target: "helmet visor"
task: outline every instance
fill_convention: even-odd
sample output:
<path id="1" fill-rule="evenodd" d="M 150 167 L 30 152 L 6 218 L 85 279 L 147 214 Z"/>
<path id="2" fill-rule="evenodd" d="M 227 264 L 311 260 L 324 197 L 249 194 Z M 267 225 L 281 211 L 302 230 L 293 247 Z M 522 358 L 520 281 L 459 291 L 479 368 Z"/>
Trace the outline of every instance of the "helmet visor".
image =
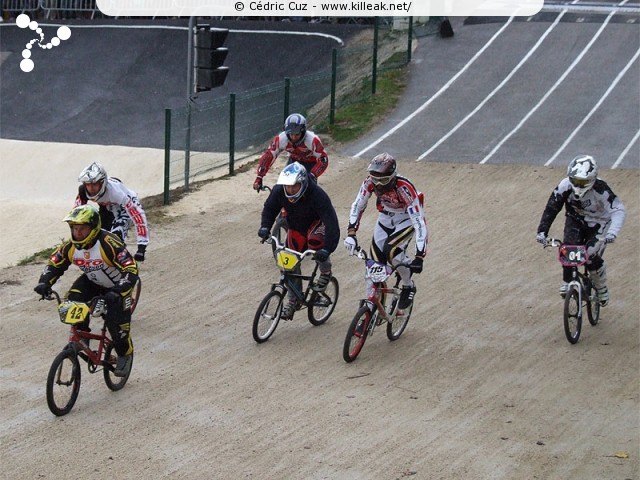
<path id="1" fill-rule="evenodd" d="M 370 172 L 370 177 L 372 181 L 373 184 L 377 186 L 383 186 L 389 184 L 389 183 L 392 179 L 394 175 L 380 175 L 379 173 L 375 172 Z"/>
<path id="2" fill-rule="evenodd" d="M 301 135 L 303 130 L 303 125 L 299 124 L 289 124 L 286 129 L 286 133 L 289 135 Z"/>
<path id="3" fill-rule="evenodd" d="M 579 188 L 584 188 L 589 187 L 592 182 L 593 181 L 589 179 L 571 178 L 570 177 L 570 181 L 573 186 Z"/>

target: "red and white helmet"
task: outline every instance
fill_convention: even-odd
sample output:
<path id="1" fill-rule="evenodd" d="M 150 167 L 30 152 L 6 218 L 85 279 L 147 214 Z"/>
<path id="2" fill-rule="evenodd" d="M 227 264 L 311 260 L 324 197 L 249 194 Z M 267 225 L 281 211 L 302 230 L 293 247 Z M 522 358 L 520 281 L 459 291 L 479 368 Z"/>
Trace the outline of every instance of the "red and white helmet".
<path id="1" fill-rule="evenodd" d="M 396 172 L 397 168 L 396 160 L 389 153 L 381 153 L 373 158 L 368 167 L 369 175 L 377 193 L 383 193 L 392 189 L 395 185 Z"/>

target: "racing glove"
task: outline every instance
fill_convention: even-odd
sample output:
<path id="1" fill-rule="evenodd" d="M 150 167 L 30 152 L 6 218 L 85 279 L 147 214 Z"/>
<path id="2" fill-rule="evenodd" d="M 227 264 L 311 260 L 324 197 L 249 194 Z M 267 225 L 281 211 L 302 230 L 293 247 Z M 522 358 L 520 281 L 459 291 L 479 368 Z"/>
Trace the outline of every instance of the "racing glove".
<path id="1" fill-rule="evenodd" d="M 358 246 L 357 238 L 356 235 L 350 235 L 345 238 L 343 243 L 348 252 L 350 256 L 354 255 Z"/>
<path id="2" fill-rule="evenodd" d="M 45 297 L 51 294 L 51 288 L 49 284 L 41 282 L 34 288 L 34 291 L 43 297 Z"/>
<path id="3" fill-rule="evenodd" d="M 258 231 L 258 236 L 263 240 L 265 240 L 269 238 L 270 234 L 270 232 L 268 228 L 266 227 L 261 227 Z"/>

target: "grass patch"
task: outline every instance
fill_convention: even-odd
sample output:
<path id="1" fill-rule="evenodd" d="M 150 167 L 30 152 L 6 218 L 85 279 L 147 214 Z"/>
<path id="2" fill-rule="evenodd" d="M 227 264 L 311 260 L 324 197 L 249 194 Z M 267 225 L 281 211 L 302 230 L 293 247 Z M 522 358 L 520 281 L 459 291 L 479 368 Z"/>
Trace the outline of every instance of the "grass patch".
<path id="1" fill-rule="evenodd" d="M 364 81 L 359 91 L 352 96 L 361 100 L 356 103 L 352 103 L 341 108 L 336 112 L 334 125 L 330 125 L 327 121 L 318 126 L 318 132 L 330 135 L 333 140 L 343 143 L 353 141 L 372 129 L 376 125 L 390 112 L 395 108 L 406 87 L 406 68 L 400 68 L 381 72 L 378 76 L 375 95 L 371 95 L 372 84 L 370 80 Z"/>
<path id="2" fill-rule="evenodd" d="M 55 246 L 43 249 L 29 256 L 23 258 L 16 264 L 19 266 L 23 266 L 27 265 L 41 261 L 47 261 L 51 254 L 58 248 L 59 244 Z"/>

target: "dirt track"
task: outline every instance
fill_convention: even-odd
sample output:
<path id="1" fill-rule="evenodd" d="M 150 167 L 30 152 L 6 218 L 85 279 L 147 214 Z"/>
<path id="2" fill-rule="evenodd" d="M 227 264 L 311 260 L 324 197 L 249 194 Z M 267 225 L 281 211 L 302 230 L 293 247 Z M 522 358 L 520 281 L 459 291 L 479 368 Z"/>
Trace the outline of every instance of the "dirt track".
<path id="1" fill-rule="evenodd" d="M 152 246 L 142 269 L 144 293 L 134 324 L 136 358 L 130 382 L 122 392 L 110 393 L 100 375 L 84 375 L 79 400 L 70 415 L 57 419 L 47 409 L 43 388 L 50 362 L 65 343 L 66 333 L 50 303 L 38 302 L 32 289 L 43 266 L 13 267 L 0 270 L 1 431 L 0 446 L 3 479 L 121 478 L 384 479 L 638 479 L 640 434 L 638 368 L 640 364 L 639 299 L 640 176 L 637 170 L 601 172 L 627 205 L 627 222 L 618 241 L 607 251 L 612 301 L 598 326 L 585 325 L 580 343 L 571 347 L 565 340 L 561 322 L 562 302 L 556 293 L 561 273 L 554 254 L 534 243 L 535 230 L 545 201 L 565 169 L 518 166 L 419 164 L 407 161 L 399 169 L 425 192 L 431 241 L 424 273 L 417 277 L 418 293 L 412 319 L 402 338 L 391 344 L 380 329 L 353 364 L 345 364 L 341 357 L 343 338 L 363 290 L 361 265 L 341 248 L 333 255 L 334 273 L 341 283 L 340 299 L 334 315 L 325 326 L 312 327 L 302 314 L 280 326 L 268 343 L 256 345 L 251 336 L 251 323 L 256 307 L 277 275 L 267 246 L 259 244 L 256 234 L 263 197 L 251 191 L 252 173 L 212 183 L 167 209 L 176 221 L 153 228 Z M 343 227 L 367 162 L 333 156 L 331 169 L 320 181 L 332 197 Z M 358 238 L 368 244 L 375 215 L 371 205 Z M 70 271 L 62 280 L 63 291 L 78 274 Z M 557 219 L 552 233 L 561 234 L 562 218 Z"/>

